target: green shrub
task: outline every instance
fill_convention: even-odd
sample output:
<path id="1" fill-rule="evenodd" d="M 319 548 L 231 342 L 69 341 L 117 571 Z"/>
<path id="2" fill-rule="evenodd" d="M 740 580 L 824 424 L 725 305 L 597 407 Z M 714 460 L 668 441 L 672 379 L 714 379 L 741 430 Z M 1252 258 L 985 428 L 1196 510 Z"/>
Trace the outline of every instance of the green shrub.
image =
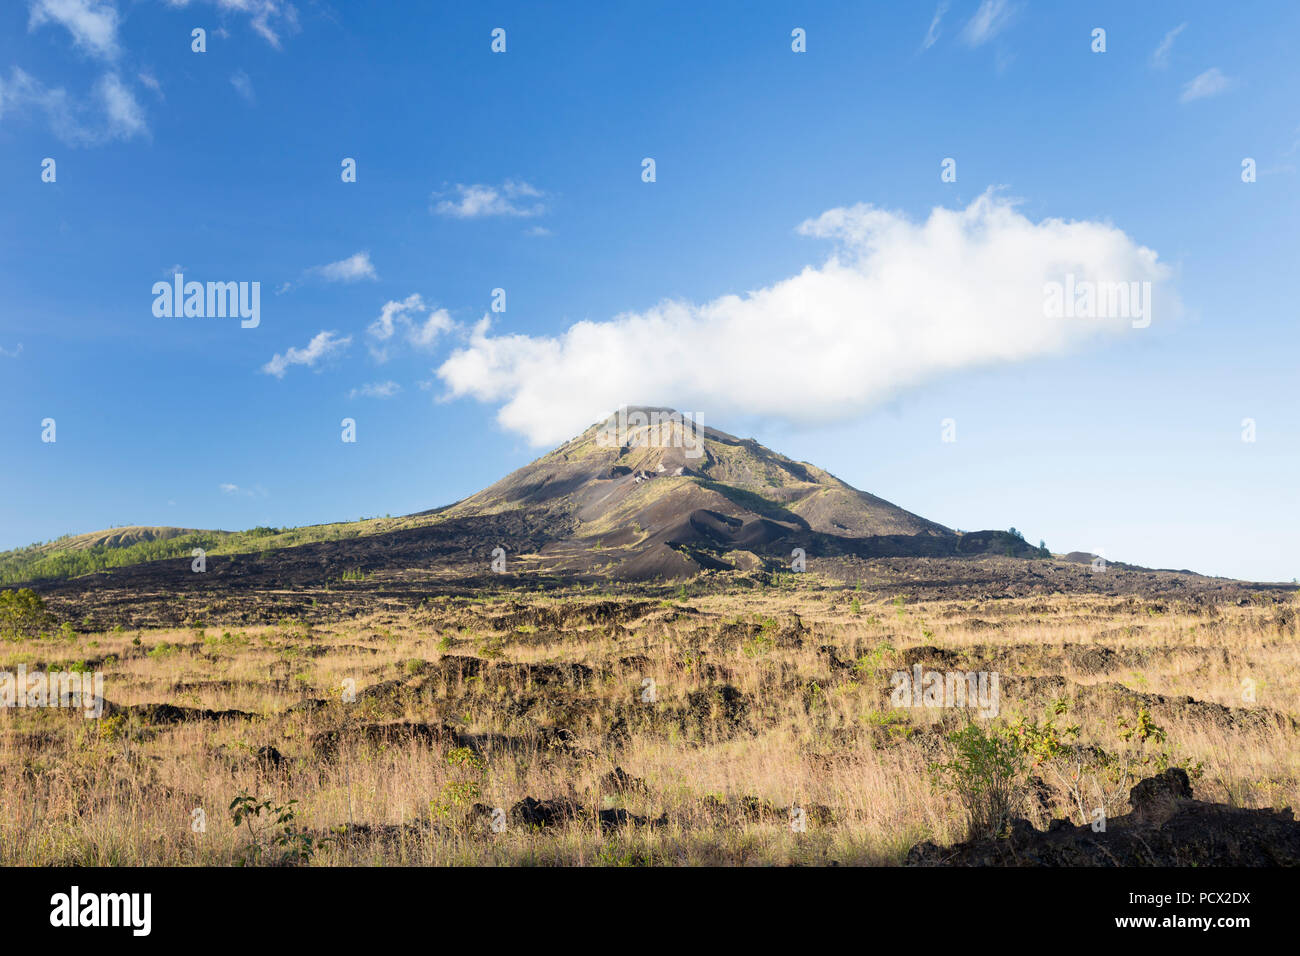
<path id="1" fill-rule="evenodd" d="M 1024 752 L 1006 730 L 984 726 L 969 720 L 963 728 L 948 735 L 950 759 L 936 768 L 945 776 L 948 787 L 959 797 L 967 817 L 967 840 L 995 838 L 1004 831 L 1019 808 L 1025 771 Z"/>
<path id="2" fill-rule="evenodd" d="M 245 825 L 250 840 L 240 852 L 238 858 L 239 865 L 294 865 L 309 864 L 317 851 L 335 839 L 331 837 L 316 836 L 295 824 L 297 800 L 290 799 L 286 804 L 276 805 L 269 800 L 258 801 L 255 797 L 241 793 L 232 800 L 228 809 L 235 828 Z"/>
<path id="3" fill-rule="evenodd" d="M 28 587 L 15 591 L 7 590 L 0 593 L 0 638 L 17 639 L 34 636 L 50 624 L 50 616 L 41 597 Z"/>
<path id="4" fill-rule="evenodd" d="M 884 677 L 888 669 L 886 665 L 887 659 L 892 658 L 894 651 L 893 645 L 886 641 L 881 641 L 870 651 L 860 655 L 854 663 L 852 668 L 856 678 L 868 680 L 878 680 Z"/>

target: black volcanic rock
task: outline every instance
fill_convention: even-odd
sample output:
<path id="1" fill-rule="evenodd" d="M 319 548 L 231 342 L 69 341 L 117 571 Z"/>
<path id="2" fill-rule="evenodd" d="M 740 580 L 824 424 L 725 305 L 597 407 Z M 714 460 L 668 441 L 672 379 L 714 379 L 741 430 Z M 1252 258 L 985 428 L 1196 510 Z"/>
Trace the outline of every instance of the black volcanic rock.
<path id="1" fill-rule="evenodd" d="M 1175 767 L 1138 783 L 1130 791 L 1131 813 L 1108 819 L 1105 831 L 1095 832 L 1090 825 L 1075 826 L 1064 820 L 1054 820 L 1047 831 L 1038 831 L 1024 820 L 1015 821 L 1008 834 L 996 840 L 974 841 L 943 848 L 926 841 L 911 848 L 906 859 L 907 866 L 1300 866 L 1300 826 L 1290 809 L 1245 809 L 1195 800 L 1186 772 Z"/>

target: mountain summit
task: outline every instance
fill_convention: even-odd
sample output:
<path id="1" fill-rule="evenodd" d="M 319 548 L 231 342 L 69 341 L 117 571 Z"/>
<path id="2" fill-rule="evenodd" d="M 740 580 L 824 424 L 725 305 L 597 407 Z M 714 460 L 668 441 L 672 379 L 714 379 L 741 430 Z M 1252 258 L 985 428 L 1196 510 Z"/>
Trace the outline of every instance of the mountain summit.
<path id="1" fill-rule="evenodd" d="M 596 572 L 624 579 L 680 578 L 708 570 L 789 567 L 795 547 L 808 554 L 933 555 L 995 550 L 999 553 L 1038 552 L 1003 531 L 964 536 L 848 484 L 812 464 L 794 461 L 750 439 L 740 439 L 666 407 L 625 407 L 539 459 L 439 513 L 450 519 L 520 512 L 549 540 L 537 556 L 539 565 L 557 570 Z"/>

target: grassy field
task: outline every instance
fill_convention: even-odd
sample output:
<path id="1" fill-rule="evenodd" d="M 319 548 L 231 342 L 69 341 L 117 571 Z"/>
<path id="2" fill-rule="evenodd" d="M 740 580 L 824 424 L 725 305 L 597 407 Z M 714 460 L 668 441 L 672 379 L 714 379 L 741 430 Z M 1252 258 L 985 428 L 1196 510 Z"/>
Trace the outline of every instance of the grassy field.
<path id="1" fill-rule="evenodd" d="M 0 864 L 307 864 L 897 864 L 920 839 L 950 844 L 966 834 L 967 821 L 949 764 L 971 712 L 961 707 L 895 707 L 890 677 L 913 667 L 999 675 L 999 716 L 974 725 L 996 729 L 1017 746 L 1016 811 L 1043 828 L 1056 816 L 1085 824 L 1096 807 L 1123 814 L 1129 785 L 1165 766 L 1187 767 L 1198 797 L 1245 807 L 1300 805 L 1300 688 L 1295 599 L 1222 603 L 1090 594 L 983 601 L 888 599 L 809 574 L 775 587 L 661 595 L 521 592 L 484 599 L 441 597 L 329 621 L 77 633 L 77 628 L 0 642 L 4 669 L 101 671 L 107 705 L 99 720 L 60 708 L 0 710 Z"/>

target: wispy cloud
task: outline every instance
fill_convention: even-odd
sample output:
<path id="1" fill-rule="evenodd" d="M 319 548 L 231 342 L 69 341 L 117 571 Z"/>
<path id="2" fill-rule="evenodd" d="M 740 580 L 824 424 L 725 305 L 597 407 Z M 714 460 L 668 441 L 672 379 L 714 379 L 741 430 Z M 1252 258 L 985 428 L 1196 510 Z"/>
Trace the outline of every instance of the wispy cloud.
<path id="1" fill-rule="evenodd" d="M 949 6 L 948 0 L 941 0 L 934 14 L 922 44 L 922 49 L 929 49 L 938 40 L 940 24 Z"/>
<path id="2" fill-rule="evenodd" d="M 437 371 L 450 397 L 466 396 L 500 405 L 497 421 L 541 446 L 563 440 L 623 403 L 663 404 L 710 413 L 716 421 L 747 415 L 807 424 L 853 420 L 907 390 L 962 370 L 1037 359 L 1109 337 L 1136 335 L 1128 318 L 1088 319 L 1052 317 L 1044 304 L 1044 288 L 1070 274 L 1087 281 L 1152 281 L 1156 320 L 1177 314 L 1177 301 L 1159 285 L 1169 274 L 1156 255 L 1107 222 L 1026 219 L 1012 203 L 989 192 L 963 209 L 934 209 L 923 222 L 865 204 L 831 210 L 799 227 L 801 235 L 834 241 L 837 247 L 828 260 L 766 287 L 697 304 L 672 300 L 645 311 L 619 314 L 606 321 L 580 321 L 557 336 L 493 335 L 486 315 Z M 775 381 L 789 381 L 790 388 L 773 390 Z"/>
<path id="3" fill-rule="evenodd" d="M 266 489 L 257 484 L 250 488 L 244 488 L 234 483 L 226 482 L 218 486 L 220 491 L 224 494 L 230 496 L 255 497 L 264 498 L 270 496 Z M 169 502 L 169 504 L 174 504 L 174 502 Z"/>
<path id="4" fill-rule="evenodd" d="M 8 78 L 0 78 L 0 114 L 30 109 L 44 116 L 54 134 L 65 143 L 82 146 L 148 135 L 146 116 L 131 89 L 113 69 L 102 75 L 89 98 L 71 97 L 63 87 L 47 86 L 15 66 Z M 119 35 L 121 18 L 114 0 L 29 0 L 29 32 L 48 26 L 62 27 L 71 38 L 74 46 L 88 56 L 111 63 L 119 60 L 124 52 Z M 278 49 L 282 35 L 299 30 L 297 9 L 286 0 L 206 0 L 222 12 L 246 16 L 252 29 Z M 250 104 L 256 101 L 251 79 L 241 70 L 230 77 L 233 87 Z M 143 70 L 136 75 L 140 83 L 162 98 L 161 84 L 153 74 Z M 166 0 L 171 7 L 187 7 L 192 0 Z M 215 36 L 229 35 L 219 26 L 209 31 Z"/>
<path id="5" fill-rule="evenodd" d="M 966 24 L 962 33 L 962 39 L 969 46 L 977 48 L 995 37 L 1007 27 L 1014 17 L 1015 9 L 1007 0 L 982 0 L 974 15 Z"/>
<path id="6" fill-rule="evenodd" d="M 430 310 L 419 293 L 414 293 L 403 300 L 393 300 L 385 303 L 379 316 L 368 326 L 367 333 L 370 340 L 368 346 L 372 357 L 379 362 L 384 362 L 391 358 L 398 333 L 408 344 L 421 349 L 432 349 L 442 334 L 454 328 L 454 322 L 446 309 Z"/>
<path id="7" fill-rule="evenodd" d="M 371 260 L 368 249 L 356 253 L 342 260 L 308 268 L 303 271 L 299 280 L 283 282 L 274 292 L 279 295 L 290 291 L 303 282 L 313 279 L 329 282 L 338 282 L 349 283 L 364 280 L 378 280 L 379 276 Z"/>
<path id="8" fill-rule="evenodd" d="M 392 398 L 401 392 L 401 386 L 397 383 L 390 380 L 385 382 L 369 383 L 350 390 L 349 395 L 350 399 L 365 397 L 384 399 Z"/>
<path id="9" fill-rule="evenodd" d="M 1225 91 L 1233 85 L 1234 81 L 1222 73 L 1217 67 L 1213 67 L 1200 74 L 1185 85 L 1179 101 L 1185 103 L 1216 95 Z"/>
<path id="10" fill-rule="evenodd" d="M 375 343 L 385 343 L 392 339 L 400 323 L 409 327 L 411 323 L 410 313 L 420 314 L 427 310 L 422 297 L 417 293 L 413 293 L 404 300 L 392 300 L 385 303 L 378 318 L 373 321 L 368 328 L 367 333 L 372 340 L 371 351 L 378 360 L 385 360 L 387 356 Z"/>
<path id="11" fill-rule="evenodd" d="M 10 350 L 0 346 L 0 357 L 15 358 L 21 354 L 23 350 L 23 346 L 22 343 L 18 343 L 15 349 Z"/>
<path id="12" fill-rule="evenodd" d="M 279 0 L 217 0 L 217 5 L 226 10 L 250 13 L 250 27 L 275 48 L 280 48 L 282 35 L 295 33 L 300 29 L 296 8 L 290 3 Z"/>
<path id="13" fill-rule="evenodd" d="M 108 120 L 109 137 L 127 139 L 147 132 L 147 125 L 143 110 L 131 91 L 124 85 L 116 74 L 105 74 L 98 83 L 97 92 L 103 103 Z"/>
<path id="14" fill-rule="evenodd" d="M 161 99 L 165 99 L 161 84 L 155 75 L 148 71 L 141 71 L 137 77 L 141 83 Z"/>
<path id="15" fill-rule="evenodd" d="M 7 80 L 0 79 L 0 113 L 30 109 L 43 115 L 56 136 L 70 145 L 90 145 L 113 140 L 125 140 L 148 133 L 145 114 L 131 89 L 112 67 L 100 76 L 89 97 L 72 97 L 61 87 L 51 87 L 14 66 Z M 111 0 L 30 0 L 28 26 L 30 32 L 50 24 L 64 28 L 71 37 L 74 47 L 92 58 L 112 62 L 122 54 L 118 33 L 120 22 L 117 8 Z M 158 91 L 157 80 L 141 74 L 141 80 Z"/>
<path id="16" fill-rule="evenodd" d="M 12 67 L 7 78 L 0 77 L 0 118 L 12 113 L 34 112 L 44 117 L 54 135 L 66 144 L 84 146 L 115 140 L 128 140 L 148 133 L 144 112 L 130 90 L 122 82 L 116 73 L 106 73 L 100 78 L 89 99 L 75 99 L 64 88 L 47 86 L 18 67 Z"/>
<path id="17" fill-rule="evenodd" d="M 1151 59 L 1151 64 L 1154 68 L 1163 69 L 1168 66 L 1173 45 L 1177 37 L 1181 34 L 1188 24 L 1184 22 L 1167 32 L 1152 54 Z"/>
<path id="18" fill-rule="evenodd" d="M 1259 168 L 1259 175 L 1292 174 L 1296 172 L 1296 166 L 1293 162 L 1285 161 L 1265 168 Z M 1290 147 L 1281 152 L 1281 157 L 1285 160 L 1289 160 L 1297 155 L 1300 150 L 1300 139 L 1294 139 Z M 1300 128 L 1292 132 L 1293 137 L 1300 133 Z"/>
<path id="19" fill-rule="evenodd" d="M 329 282 L 356 282 L 364 279 L 375 280 L 379 278 L 370 258 L 369 251 L 360 251 L 344 259 L 309 269 L 308 273 Z"/>
<path id="20" fill-rule="evenodd" d="M 499 186 L 476 184 L 472 185 L 456 184 L 451 198 L 443 198 L 446 193 L 434 193 L 433 198 L 439 200 L 434 208 L 438 214 L 454 218 L 469 219 L 503 216 L 508 217 L 530 217 L 543 214 L 546 209 L 541 191 L 524 181 L 508 180 Z"/>
<path id="21" fill-rule="evenodd" d="M 88 97 L 73 97 L 63 87 L 48 86 L 14 66 L 8 78 L 0 78 L 0 114 L 30 110 L 43 115 L 57 138 L 70 145 L 87 146 L 114 140 L 126 140 L 149 133 L 146 116 L 132 90 L 113 69 L 103 74 Z M 112 63 L 122 58 L 123 50 L 119 34 L 121 18 L 114 0 L 29 0 L 28 31 L 54 26 L 65 29 L 75 47 L 92 58 Z M 222 12 L 246 16 L 252 29 L 278 49 L 282 35 L 299 30 L 297 10 L 286 0 L 206 0 Z M 232 85 L 248 103 L 256 102 L 251 79 L 241 70 L 230 77 Z M 137 76 L 138 82 L 162 97 L 161 85 L 152 73 L 142 70 Z M 187 7 L 192 0 L 166 0 L 171 7 Z M 217 37 L 226 34 L 219 26 L 210 32 Z"/>
<path id="22" fill-rule="evenodd" d="M 119 55 L 118 31 L 119 19 L 116 7 L 106 0 L 35 0 L 30 7 L 29 30 L 34 30 L 45 24 L 56 24 L 62 26 L 71 34 L 75 46 L 92 56 L 111 60 Z"/>
<path id="23" fill-rule="evenodd" d="M 249 26 L 272 46 L 278 50 L 282 44 L 282 37 L 297 32 L 300 28 L 297 11 L 294 5 L 286 0 L 206 0 L 209 4 L 224 12 L 245 15 L 249 18 Z M 166 0 L 171 7 L 187 7 L 192 0 Z M 230 33 L 219 27 L 209 31 L 212 35 L 227 38 Z"/>
<path id="24" fill-rule="evenodd" d="M 290 348 L 283 354 L 276 353 L 272 359 L 262 366 L 261 371 L 282 379 L 290 366 L 297 365 L 312 367 L 325 360 L 342 354 L 350 346 L 352 339 L 351 335 L 341 337 L 334 331 L 321 331 L 303 348 Z"/>
<path id="25" fill-rule="evenodd" d="M 432 349 L 441 335 L 451 329 L 454 324 L 446 309 L 438 309 L 430 312 L 423 322 L 416 324 L 408 331 L 407 341 L 416 348 L 427 350 Z"/>
<path id="26" fill-rule="evenodd" d="M 256 103 L 256 96 L 251 79 L 245 71 L 239 70 L 230 76 L 230 82 L 237 92 L 245 101 L 251 105 Z"/>

